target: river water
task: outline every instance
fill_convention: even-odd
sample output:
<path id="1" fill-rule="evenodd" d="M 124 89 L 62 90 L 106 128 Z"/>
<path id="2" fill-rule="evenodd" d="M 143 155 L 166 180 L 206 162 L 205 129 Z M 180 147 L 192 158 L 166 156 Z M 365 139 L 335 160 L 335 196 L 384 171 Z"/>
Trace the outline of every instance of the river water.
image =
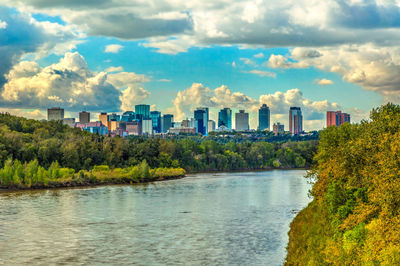
<path id="1" fill-rule="evenodd" d="M 288 238 L 289 225 L 296 212 L 305 207 L 310 200 L 307 195 L 310 186 L 304 177 L 305 171 L 295 170 L 236 173 L 198 174 L 183 179 L 129 186 L 109 186 L 89 188 L 0 193 L 0 265 L 19 265 L 23 264 L 40 265 L 62 264 L 71 265 L 93 264 L 140 265 L 281 265 L 284 260 Z"/>

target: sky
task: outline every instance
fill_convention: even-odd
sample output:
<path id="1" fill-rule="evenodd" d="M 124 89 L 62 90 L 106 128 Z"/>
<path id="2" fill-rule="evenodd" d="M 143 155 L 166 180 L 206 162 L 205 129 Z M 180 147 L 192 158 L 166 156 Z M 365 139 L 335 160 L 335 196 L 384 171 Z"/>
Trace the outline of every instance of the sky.
<path id="1" fill-rule="evenodd" d="M 288 111 L 291 105 L 302 107 L 305 130 L 318 130 L 325 126 L 326 110 L 340 110 L 350 113 L 354 123 L 368 118 L 370 110 L 387 102 L 400 103 L 400 1 L 328 0 L 324 1 L 304 0 L 202 0 L 0 0 L 0 111 L 37 119 L 45 119 L 47 107 L 60 106 L 66 110 L 66 117 L 77 117 L 79 111 L 88 110 L 94 120 L 99 112 L 120 112 L 134 109 L 135 104 L 150 104 L 151 109 L 173 114 L 176 122 L 192 116 L 195 107 L 206 106 L 210 108 L 210 118 L 216 120 L 219 108 L 230 107 L 234 112 L 243 109 L 250 112 L 250 128 L 257 128 L 257 110 L 264 102 L 271 108 L 271 123 L 280 122 L 288 126 Z"/>

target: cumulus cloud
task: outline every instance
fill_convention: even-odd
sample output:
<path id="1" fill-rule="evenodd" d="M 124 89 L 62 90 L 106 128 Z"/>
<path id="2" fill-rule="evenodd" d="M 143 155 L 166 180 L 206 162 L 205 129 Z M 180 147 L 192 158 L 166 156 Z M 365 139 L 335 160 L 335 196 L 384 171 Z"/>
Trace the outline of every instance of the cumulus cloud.
<path id="1" fill-rule="evenodd" d="M 121 104 L 119 99 L 120 91 L 107 81 L 107 74 L 104 72 L 96 73 L 91 71 L 88 67 L 83 57 L 80 54 L 76 53 L 67 53 L 58 63 L 42 68 L 35 62 L 29 62 L 23 61 L 15 65 L 6 76 L 7 81 L 1 94 L 0 102 L 5 106 L 17 108 L 46 108 L 53 105 L 62 106 L 69 110 L 80 110 L 85 107 L 92 110 L 116 110 Z"/>
<path id="2" fill-rule="evenodd" d="M 44 22 L 38 22 L 29 15 L 25 13 L 18 13 L 6 7 L 0 7 L 1 28 L 0 33 L 0 56 L 1 60 L 0 69 L 0 94 L 3 85 L 6 81 L 4 76 L 9 72 L 13 65 L 17 63 L 21 58 L 23 56 L 29 53 L 43 54 L 47 54 L 52 51 L 60 52 L 66 48 L 68 49 L 74 46 L 79 35 L 71 26 L 64 26 L 56 23 Z"/>
<path id="3" fill-rule="evenodd" d="M 121 88 L 126 87 L 130 87 L 128 86 L 134 87 L 141 83 L 148 82 L 149 78 L 145 75 L 141 74 L 137 74 L 133 72 L 120 72 L 118 73 L 108 74 L 107 79 L 107 81 L 116 87 Z"/>
<path id="4" fill-rule="evenodd" d="M 106 46 L 104 51 L 107 53 L 118 53 L 122 48 L 123 50 L 123 46 L 118 44 L 111 44 Z"/>
<path id="5" fill-rule="evenodd" d="M 266 56 L 261 52 L 259 53 L 258 53 L 252 56 L 255 58 L 263 58 Z"/>
<path id="6" fill-rule="evenodd" d="M 150 93 L 144 89 L 140 87 L 129 87 L 123 91 L 120 97 L 121 103 L 121 110 L 123 111 L 134 110 L 134 106 L 137 104 L 143 103 L 141 102 L 146 99 Z"/>
<path id="7" fill-rule="evenodd" d="M 315 79 L 314 82 L 316 84 L 324 86 L 327 85 L 331 85 L 334 83 L 332 82 L 334 81 L 330 80 L 324 78 L 322 79 Z"/>
<path id="8" fill-rule="evenodd" d="M 244 64 L 249 65 L 256 65 L 256 63 L 252 60 L 248 58 L 240 58 L 240 59 Z"/>
<path id="9" fill-rule="evenodd" d="M 302 108 L 304 119 L 308 121 L 313 121 L 305 125 L 306 130 L 314 130 L 322 127 L 324 123 L 326 110 L 336 110 L 341 108 L 339 104 L 330 102 L 328 100 L 314 101 L 304 97 L 302 92 L 298 89 L 293 89 L 282 92 L 279 91 L 271 94 L 263 94 L 257 99 L 251 97 L 240 92 L 232 92 L 227 86 L 223 85 L 217 88 L 213 89 L 204 86 L 200 83 L 193 83 L 190 87 L 182 91 L 179 91 L 176 97 L 173 101 L 173 107 L 169 110 L 174 114 L 177 121 L 192 116 L 193 112 L 196 107 L 205 106 L 209 107 L 215 115 L 219 108 L 229 107 L 235 110 L 244 109 L 250 112 L 250 117 L 256 117 L 258 109 L 262 104 L 267 104 L 270 108 L 272 116 L 272 122 L 279 122 L 288 124 L 288 109 L 293 106 L 298 106 Z M 252 119 L 251 125 L 252 129 L 257 127 L 256 119 Z"/>
<path id="10" fill-rule="evenodd" d="M 272 54 L 271 55 L 267 62 L 267 66 L 274 69 L 279 68 L 287 69 L 292 68 L 306 68 L 310 66 L 304 61 L 298 62 L 289 61 L 288 58 L 284 57 L 285 56 Z"/>

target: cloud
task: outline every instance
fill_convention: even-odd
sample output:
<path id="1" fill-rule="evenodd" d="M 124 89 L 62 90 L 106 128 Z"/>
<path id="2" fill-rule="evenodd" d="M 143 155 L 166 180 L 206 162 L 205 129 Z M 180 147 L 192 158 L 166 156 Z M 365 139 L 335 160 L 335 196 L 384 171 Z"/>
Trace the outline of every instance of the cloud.
<path id="1" fill-rule="evenodd" d="M 263 58 L 266 56 L 261 52 L 259 53 L 258 53 L 252 56 L 255 58 Z"/>
<path id="2" fill-rule="evenodd" d="M 165 79 L 160 79 L 157 81 L 162 82 L 171 82 L 171 80 L 169 79 L 167 79 L 163 78 Z"/>
<path id="3" fill-rule="evenodd" d="M 244 64 L 249 65 L 256 65 L 256 63 L 252 60 L 248 58 L 240 58 L 240 59 Z"/>
<path id="4" fill-rule="evenodd" d="M 243 71 L 244 73 L 248 73 L 257 75 L 263 77 L 269 77 L 276 78 L 276 73 L 267 71 L 257 70 L 252 70 L 250 71 Z"/>
<path id="5" fill-rule="evenodd" d="M 223 85 L 213 90 L 204 86 L 200 83 L 193 83 L 190 87 L 182 91 L 179 91 L 176 97 L 173 101 L 173 107 L 168 110 L 175 115 L 176 120 L 178 121 L 187 117 L 192 117 L 194 109 L 201 106 L 206 106 L 210 108 L 210 115 L 211 117 L 217 113 L 220 108 L 229 107 L 235 110 L 241 109 L 245 109 L 250 112 L 250 117 L 256 117 L 259 107 L 265 103 L 270 107 L 272 122 L 279 122 L 288 124 L 288 112 L 290 107 L 294 106 L 298 106 L 302 108 L 303 114 L 305 121 L 312 121 L 305 123 L 307 130 L 321 129 L 325 122 L 325 115 L 327 110 L 337 110 L 341 108 L 339 104 L 330 102 L 328 100 L 314 101 L 304 97 L 302 92 L 298 89 L 293 89 L 282 92 L 279 91 L 271 94 L 263 94 L 257 99 L 251 97 L 240 92 L 232 92 L 227 86 Z M 257 123 L 257 119 L 252 119 L 251 127 L 256 129 Z"/>
<path id="6" fill-rule="evenodd" d="M 310 66 L 304 61 L 298 62 L 293 62 L 288 60 L 288 58 L 284 57 L 285 56 L 272 54 L 268 60 L 266 65 L 271 68 L 277 69 L 278 68 L 288 69 L 291 68 L 306 68 Z"/>
<path id="7" fill-rule="evenodd" d="M 121 103 L 119 99 L 121 91 L 107 81 L 107 74 L 104 72 L 97 73 L 90 70 L 82 56 L 76 53 L 67 53 L 58 63 L 42 68 L 35 62 L 23 61 L 13 66 L 11 70 L 6 76 L 7 81 L 0 96 L 0 101 L 1 105 L 13 108 L 46 108 L 54 105 L 61 106 L 69 110 L 73 110 L 78 111 L 85 107 L 90 110 L 118 110 Z"/>
<path id="8" fill-rule="evenodd" d="M 3 21 L 0 20 L 0 29 L 5 29 L 7 26 L 7 22 Z"/>
<path id="9" fill-rule="evenodd" d="M 118 53 L 122 48 L 123 50 L 123 46 L 118 44 L 109 44 L 111 45 L 107 45 L 105 48 L 105 52 L 108 53 Z"/>
<path id="10" fill-rule="evenodd" d="M 314 82 L 316 84 L 324 86 L 327 85 L 331 85 L 334 83 L 332 82 L 334 81 L 330 80 L 324 78 L 322 79 L 315 79 Z"/>
<path id="11" fill-rule="evenodd" d="M 113 85 L 118 88 L 129 87 L 129 86 L 134 87 L 141 83 L 148 82 L 149 78 L 145 75 L 141 74 L 137 74 L 133 72 L 120 72 L 118 73 L 108 74 L 107 79 L 107 81 Z"/>
<path id="12" fill-rule="evenodd" d="M 137 104 L 143 103 L 141 102 L 146 99 L 150 93 L 144 89 L 140 87 L 129 87 L 123 91 L 120 97 L 121 103 L 121 110 L 123 111 L 134 110 L 134 106 Z"/>
<path id="13" fill-rule="evenodd" d="M 236 65 L 236 62 L 234 62 L 236 61 L 232 62 L 232 67 L 234 67 L 235 69 Z"/>
<path id="14" fill-rule="evenodd" d="M 104 71 L 109 72 L 119 72 L 123 71 L 123 67 L 121 66 L 116 67 L 112 66 L 108 68 Z"/>
<path id="15" fill-rule="evenodd" d="M 34 19 L 27 13 L 19 13 L 9 8 L 0 6 L 0 23 L 1 27 L 0 34 L 0 56 L 1 60 L 0 69 L 0 94 L 3 85 L 6 81 L 4 77 L 17 62 L 25 55 L 35 52 L 36 56 L 42 55 L 46 55 L 51 52 L 59 52 L 66 48 L 72 48 L 79 35 L 72 27 L 48 22 L 39 22 Z"/>
<path id="16" fill-rule="evenodd" d="M 175 38 L 161 38 L 163 37 L 156 38 L 152 38 L 147 42 L 141 44 L 142 46 L 150 48 L 154 48 L 158 53 L 169 54 L 174 55 L 180 53 L 185 52 L 191 47 L 196 45 L 196 42 L 192 37 L 188 36 L 181 36 L 183 37 Z"/>

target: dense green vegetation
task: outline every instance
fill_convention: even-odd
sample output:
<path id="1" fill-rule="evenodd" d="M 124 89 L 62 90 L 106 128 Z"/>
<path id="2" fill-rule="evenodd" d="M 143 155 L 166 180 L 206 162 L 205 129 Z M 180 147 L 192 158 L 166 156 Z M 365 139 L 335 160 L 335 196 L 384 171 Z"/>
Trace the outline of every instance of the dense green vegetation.
<path id="1" fill-rule="evenodd" d="M 125 168 L 137 165 L 146 160 L 150 168 L 173 168 L 182 167 L 188 172 L 281 168 L 297 168 L 308 167 L 312 161 L 312 157 L 317 145 L 317 140 L 308 141 L 267 143 L 262 141 L 254 142 L 249 140 L 241 142 L 229 141 L 228 143 L 218 142 L 209 138 L 196 136 L 181 138 L 149 138 L 141 137 L 131 138 L 109 137 L 101 136 L 70 128 L 56 121 L 42 122 L 26 119 L 5 114 L 0 114 L 0 167 L 3 167 L 7 159 L 19 160 L 22 164 L 37 160 L 39 165 L 47 169 L 56 161 L 62 167 L 77 170 L 90 170 L 97 165 L 108 165 L 110 169 L 119 168 Z"/>
<path id="2" fill-rule="evenodd" d="M 308 207 L 301 211 L 291 224 L 290 237 L 287 260 L 287 265 L 400 265 L 400 105 L 387 104 L 371 112 L 370 121 L 365 121 L 358 124 L 345 124 L 338 128 L 330 127 L 320 133 L 320 141 L 314 164 L 308 176 L 315 182 L 312 191 L 313 200 Z"/>
<path id="3" fill-rule="evenodd" d="M 31 188 L 61 187 L 87 185 L 112 184 L 134 183 L 154 181 L 177 177 L 181 177 L 185 175 L 185 170 L 181 168 L 164 168 L 150 169 L 146 161 L 144 161 L 138 165 L 132 167 L 111 169 L 106 165 L 94 166 L 92 170 L 88 171 L 82 170 L 76 173 L 74 169 L 68 168 L 61 168 L 57 162 L 53 162 L 48 169 L 40 166 L 37 159 L 23 164 L 18 160 L 13 161 L 8 158 L 0 172 L 0 188 L 14 188 L 18 189 Z"/>

